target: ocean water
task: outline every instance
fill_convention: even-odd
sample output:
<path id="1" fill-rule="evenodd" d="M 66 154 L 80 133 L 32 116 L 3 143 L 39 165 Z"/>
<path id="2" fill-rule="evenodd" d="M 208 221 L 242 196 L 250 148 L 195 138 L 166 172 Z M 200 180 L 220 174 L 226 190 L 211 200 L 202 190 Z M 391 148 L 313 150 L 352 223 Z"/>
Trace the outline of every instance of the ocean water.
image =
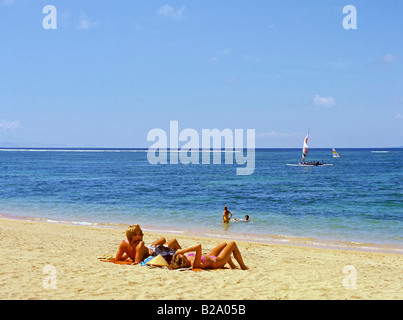
<path id="1" fill-rule="evenodd" d="M 6 217 L 103 226 L 121 226 L 138 223 L 147 231 L 163 231 L 175 233 L 186 233 L 246 240 L 324 245 L 355 244 L 364 248 L 377 245 L 403 252 L 403 149 L 337 149 L 341 157 L 333 160 L 331 149 L 310 149 L 308 160 L 324 160 L 335 165 L 327 167 L 288 167 L 286 163 L 297 163 L 301 156 L 301 149 L 256 149 L 255 172 L 248 176 L 236 176 L 237 163 L 225 164 L 223 152 L 222 164 L 163 164 L 152 165 L 148 162 L 146 149 L 0 149 L 0 215 Z M 228 226 L 222 223 L 223 206 L 228 206 L 234 217 L 243 218 L 246 214 L 250 216 L 249 223 L 232 221 Z"/>

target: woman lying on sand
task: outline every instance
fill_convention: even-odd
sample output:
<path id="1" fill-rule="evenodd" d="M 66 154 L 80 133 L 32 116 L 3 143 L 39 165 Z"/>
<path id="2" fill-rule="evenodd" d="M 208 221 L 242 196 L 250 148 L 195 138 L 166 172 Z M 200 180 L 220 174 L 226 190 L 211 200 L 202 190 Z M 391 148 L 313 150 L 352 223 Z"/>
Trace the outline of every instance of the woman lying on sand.
<path id="1" fill-rule="evenodd" d="M 228 244 L 224 243 L 211 250 L 207 255 L 202 255 L 202 249 L 201 244 L 199 244 L 189 248 L 177 250 L 171 261 L 170 268 L 171 270 L 175 269 L 192 267 L 194 269 L 198 268 L 203 269 L 214 269 L 223 268 L 227 262 L 233 270 L 237 267 L 235 265 L 231 259 L 231 253 L 239 264 L 242 270 L 249 269 L 244 263 L 240 252 L 235 242 L 231 241 Z M 194 253 L 187 253 L 189 252 L 196 252 Z"/>

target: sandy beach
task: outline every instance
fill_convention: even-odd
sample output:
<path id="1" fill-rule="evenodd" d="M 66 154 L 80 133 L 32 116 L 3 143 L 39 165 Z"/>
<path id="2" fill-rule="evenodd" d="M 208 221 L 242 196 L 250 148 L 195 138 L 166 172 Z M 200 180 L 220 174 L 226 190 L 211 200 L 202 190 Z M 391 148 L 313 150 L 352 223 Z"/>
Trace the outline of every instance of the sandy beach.
<path id="1" fill-rule="evenodd" d="M 35 222 L 31 221 L 0 219 L 1 258 L 0 267 L 0 299 L 23 300 L 109 299 L 158 300 L 231 300 L 324 299 L 403 299 L 403 255 L 387 253 L 329 249 L 236 241 L 249 271 L 224 269 L 215 271 L 171 271 L 159 268 L 152 269 L 138 265 L 120 265 L 109 262 L 102 262 L 97 258 L 105 254 L 114 255 L 119 244 L 125 237 L 125 228 L 105 228 Z M 175 235 L 182 247 L 201 243 L 205 252 L 225 240 L 184 235 Z M 166 234 L 152 234 L 145 232 L 144 239 L 147 244 L 162 236 L 171 239 L 174 235 Z"/>

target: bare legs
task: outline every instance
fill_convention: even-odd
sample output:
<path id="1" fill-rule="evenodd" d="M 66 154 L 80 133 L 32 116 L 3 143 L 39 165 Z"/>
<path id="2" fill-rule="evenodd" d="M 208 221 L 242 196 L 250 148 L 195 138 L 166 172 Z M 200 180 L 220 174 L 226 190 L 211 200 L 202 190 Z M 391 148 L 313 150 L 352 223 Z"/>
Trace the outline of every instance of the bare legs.
<path id="1" fill-rule="evenodd" d="M 242 270 L 245 270 L 249 268 L 244 264 L 244 263 L 240 252 L 235 242 L 231 240 L 228 244 L 224 243 L 212 249 L 208 256 L 214 256 L 218 257 L 216 259 L 217 267 L 222 268 L 228 261 L 228 263 L 232 269 L 237 268 L 231 259 L 231 255 L 232 253 L 235 259 L 239 264 Z"/>
<path id="2" fill-rule="evenodd" d="M 178 242 L 175 238 L 170 240 L 169 239 L 168 243 L 164 237 L 161 238 L 156 240 L 151 244 L 155 246 L 162 245 L 166 245 L 171 249 L 175 250 L 176 251 L 179 249 L 181 249 L 181 247 Z"/>

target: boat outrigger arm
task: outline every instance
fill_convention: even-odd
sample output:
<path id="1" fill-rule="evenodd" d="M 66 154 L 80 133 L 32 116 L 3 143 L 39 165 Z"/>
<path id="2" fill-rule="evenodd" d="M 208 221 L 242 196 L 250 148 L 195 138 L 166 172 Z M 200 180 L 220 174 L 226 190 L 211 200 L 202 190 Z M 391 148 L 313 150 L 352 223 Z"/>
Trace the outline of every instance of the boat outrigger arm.
<path id="1" fill-rule="evenodd" d="M 287 166 L 297 166 L 306 167 L 323 166 L 333 166 L 333 164 L 329 164 L 322 161 L 323 162 L 315 161 L 312 161 L 308 162 L 301 162 L 297 164 L 287 164 Z"/>

